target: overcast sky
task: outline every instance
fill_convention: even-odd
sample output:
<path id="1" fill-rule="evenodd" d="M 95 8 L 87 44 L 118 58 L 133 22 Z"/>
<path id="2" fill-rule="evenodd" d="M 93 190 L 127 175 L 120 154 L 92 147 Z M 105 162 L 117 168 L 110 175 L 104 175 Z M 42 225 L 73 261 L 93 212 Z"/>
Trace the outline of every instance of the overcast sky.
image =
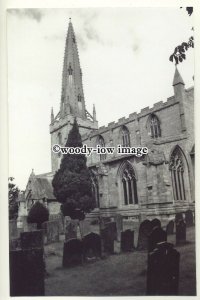
<path id="1" fill-rule="evenodd" d="M 69 17 L 71 17 L 77 39 L 81 66 L 83 74 L 83 84 L 87 111 L 92 112 L 93 102 L 96 106 L 97 117 L 100 127 L 134 112 L 138 112 L 146 106 L 152 106 L 155 102 L 164 101 L 173 94 L 172 84 L 175 67 L 168 59 L 176 46 L 185 41 L 192 35 L 192 18 L 187 15 L 185 9 L 173 8 L 105 8 L 83 9 L 33 9 L 9 10 L 7 18 L 8 34 L 8 89 L 9 111 L 9 174 L 15 177 L 15 182 L 21 189 L 25 188 L 30 173 L 33 167 L 36 174 L 45 173 L 51 171 L 51 153 L 49 127 L 51 106 L 56 114 L 59 108 L 61 93 L 61 80 L 65 41 L 68 25 Z M 187 60 L 178 67 L 187 87 L 193 86 L 194 65 L 193 51 L 191 48 L 187 53 Z"/>

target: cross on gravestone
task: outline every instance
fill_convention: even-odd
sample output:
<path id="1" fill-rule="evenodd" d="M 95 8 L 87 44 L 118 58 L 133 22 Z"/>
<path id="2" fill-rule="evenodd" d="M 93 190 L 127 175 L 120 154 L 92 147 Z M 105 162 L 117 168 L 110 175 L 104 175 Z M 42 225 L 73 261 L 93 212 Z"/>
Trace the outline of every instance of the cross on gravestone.
<path id="1" fill-rule="evenodd" d="M 82 241 L 83 245 L 83 255 L 85 259 L 90 258 L 96 257 L 101 257 L 101 240 L 100 235 L 96 234 L 92 232 L 85 236 Z"/>
<path id="2" fill-rule="evenodd" d="M 24 249 L 39 248 L 43 248 L 43 230 L 38 230 L 34 231 L 26 232 L 21 232 L 20 236 L 21 242 L 21 248 Z"/>
<path id="3" fill-rule="evenodd" d="M 179 244 L 184 244 L 186 241 L 186 223 L 182 220 L 180 220 L 176 225 L 176 242 L 177 246 Z"/>
<path id="4" fill-rule="evenodd" d="M 183 220 L 183 214 L 181 213 L 176 213 L 175 218 L 175 223 L 177 223 L 181 220 Z"/>
<path id="5" fill-rule="evenodd" d="M 148 238 L 152 230 L 152 225 L 151 221 L 147 220 L 144 221 L 140 224 L 138 238 L 138 242 L 137 249 L 140 250 L 147 250 L 148 248 Z"/>
<path id="6" fill-rule="evenodd" d="M 44 283 L 45 270 L 45 266 L 43 258 L 43 249 L 39 248 L 35 249 L 17 250 L 10 251 L 10 296 L 44 296 L 45 292 Z"/>
<path id="7" fill-rule="evenodd" d="M 123 232 L 121 232 L 121 250 L 124 252 L 132 251 L 134 247 L 134 231 L 133 231 L 129 229 Z"/>
<path id="8" fill-rule="evenodd" d="M 157 248 L 149 254 L 147 272 L 147 283 L 146 294 L 149 295 L 155 295 L 153 296 L 160 295 L 164 296 L 171 295 L 178 295 L 179 273 L 179 268 L 180 254 L 177 250 L 173 249 L 173 244 L 167 243 L 168 242 L 157 243 Z"/>
<path id="9" fill-rule="evenodd" d="M 75 239 L 71 239 L 64 243 L 63 250 L 63 267 L 72 267 L 77 265 L 82 264 L 83 258 L 83 244 L 81 240 Z"/>
<path id="10" fill-rule="evenodd" d="M 165 232 L 162 228 L 158 227 L 154 227 L 154 228 L 149 236 L 148 241 L 148 252 L 150 252 L 154 250 L 157 246 L 158 243 L 162 242 L 167 241 L 167 235 L 166 230 Z"/>
<path id="11" fill-rule="evenodd" d="M 187 210 L 185 213 L 185 217 L 186 227 L 189 227 L 194 225 L 194 223 L 193 212 L 191 210 Z"/>
<path id="12" fill-rule="evenodd" d="M 174 221 L 173 220 L 169 221 L 169 222 L 166 227 L 167 236 L 168 235 L 170 235 L 174 233 Z"/>

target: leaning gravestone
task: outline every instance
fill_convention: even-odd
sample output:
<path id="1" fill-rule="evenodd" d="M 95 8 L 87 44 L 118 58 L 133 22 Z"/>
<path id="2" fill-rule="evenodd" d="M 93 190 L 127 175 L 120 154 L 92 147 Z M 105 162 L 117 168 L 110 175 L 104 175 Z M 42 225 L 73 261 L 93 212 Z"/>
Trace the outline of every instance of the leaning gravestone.
<path id="1" fill-rule="evenodd" d="M 162 242 L 167 241 L 167 235 L 166 231 L 165 231 L 160 227 L 154 227 L 154 228 L 149 236 L 148 241 L 148 252 L 152 252 L 157 246 L 158 243 Z"/>
<path id="2" fill-rule="evenodd" d="M 82 241 L 77 239 L 73 238 L 64 243 L 63 252 L 63 267 L 72 267 L 77 265 L 82 264 L 83 258 L 83 245 Z"/>
<path id="3" fill-rule="evenodd" d="M 140 250 L 147 250 L 148 248 L 148 238 L 152 230 L 152 225 L 151 221 L 147 220 L 146 220 L 141 223 L 139 228 L 138 243 L 137 249 Z"/>
<path id="4" fill-rule="evenodd" d="M 21 244 L 21 248 L 24 249 L 41 248 L 43 248 L 43 230 L 35 230 L 37 231 L 23 232 L 20 234 Z"/>
<path id="5" fill-rule="evenodd" d="M 193 212 L 191 210 L 187 210 L 185 213 L 185 217 L 186 227 L 190 227 L 194 225 Z"/>
<path id="6" fill-rule="evenodd" d="M 180 220 L 176 225 L 176 243 L 177 245 L 186 243 L 186 223 L 182 220 Z"/>
<path id="7" fill-rule="evenodd" d="M 174 233 L 174 221 L 173 220 L 169 221 L 169 222 L 166 227 L 167 236 L 168 235 L 170 235 Z"/>
<path id="8" fill-rule="evenodd" d="M 127 230 L 123 232 L 121 232 L 121 250 L 124 252 L 132 251 L 134 247 L 134 231 L 127 229 L 129 230 Z"/>
<path id="9" fill-rule="evenodd" d="M 168 243 L 166 242 L 158 243 L 158 247 L 152 252 L 149 255 L 147 271 L 147 285 L 146 294 L 155 296 L 160 295 L 164 296 L 173 295 L 178 295 L 179 273 L 179 268 L 180 254 L 177 250 L 173 249 L 173 244 Z"/>
<path id="10" fill-rule="evenodd" d="M 101 256 L 101 240 L 100 235 L 97 234 L 92 232 L 85 236 L 84 237 L 82 241 L 83 243 L 83 255 L 85 259 L 92 258 L 102 257 Z"/>
<path id="11" fill-rule="evenodd" d="M 16 250 L 10 251 L 10 296 L 44 296 L 44 282 L 45 268 L 43 258 L 43 249 L 36 249 Z"/>
<path id="12" fill-rule="evenodd" d="M 175 218 L 175 223 L 177 223 L 181 220 L 183 220 L 183 214 L 181 213 L 176 213 Z"/>

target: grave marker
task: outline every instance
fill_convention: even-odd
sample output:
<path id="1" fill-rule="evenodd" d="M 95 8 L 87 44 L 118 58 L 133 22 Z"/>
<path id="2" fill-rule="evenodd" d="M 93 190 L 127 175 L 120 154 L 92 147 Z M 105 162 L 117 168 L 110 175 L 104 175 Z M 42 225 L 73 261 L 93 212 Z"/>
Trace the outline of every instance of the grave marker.
<path id="1" fill-rule="evenodd" d="M 139 228 L 138 243 L 137 249 L 140 250 L 147 250 L 148 248 L 148 239 L 150 234 L 152 230 L 152 225 L 151 221 L 147 220 L 146 220 L 141 223 Z"/>
<path id="2" fill-rule="evenodd" d="M 101 240 L 100 235 L 94 233 L 90 233 L 84 237 L 82 243 L 83 241 L 83 251 L 84 257 L 85 259 L 90 258 L 96 257 L 101 257 Z"/>
<path id="3" fill-rule="evenodd" d="M 132 251 L 134 247 L 134 231 L 127 229 L 129 230 L 127 230 L 123 232 L 121 232 L 121 249 L 123 252 Z"/>
<path id="4" fill-rule="evenodd" d="M 63 252 L 63 267 L 72 267 L 77 265 L 82 264 L 83 258 L 83 244 L 80 240 L 73 238 L 64 243 Z"/>
<path id="5" fill-rule="evenodd" d="M 149 236 L 148 241 L 148 252 L 152 252 L 157 246 L 158 243 L 162 242 L 167 241 L 167 235 L 166 231 L 165 231 L 160 227 L 154 227 L 154 228 Z"/>
<path id="6" fill-rule="evenodd" d="M 177 246 L 178 244 L 182 244 L 186 243 L 186 223 L 182 220 L 180 220 L 176 225 L 176 242 Z"/>

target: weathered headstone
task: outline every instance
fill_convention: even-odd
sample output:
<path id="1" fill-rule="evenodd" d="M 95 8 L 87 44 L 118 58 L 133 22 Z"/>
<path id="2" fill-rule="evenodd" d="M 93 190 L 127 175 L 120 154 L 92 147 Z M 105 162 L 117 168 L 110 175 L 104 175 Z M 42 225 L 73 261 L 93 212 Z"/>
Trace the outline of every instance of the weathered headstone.
<path id="1" fill-rule="evenodd" d="M 139 228 L 138 243 L 137 249 L 140 250 L 147 250 L 148 248 L 148 239 L 150 234 L 152 230 L 152 225 L 151 221 L 147 220 L 146 220 L 141 223 Z"/>
<path id="2" fill-rule="evenodd" d="M 84 237 L 82 241 L 83 243 L 83 254 L 85 259 L 90 258 L 94 258 L 101 257 L 101 239 L 99 235 L 94 233 L 90 233 Z"/>
<path id="3" fill-rule="evenodd" d="M 169 221 L 169 222 L 166 227 L 167 236 L 168 235 L 170 235 L 174 233 L 174 221 L 173 220 Z"/>
<path id="4" fill-rule="evenodd" d="M 21 249 L 21 239 L 20 238 L 17 238 L 9 240 L 9 249 L 10 251 L 13 250 Z"/>
<path id="5" fill-rule="evenodd" d="M 16 250 L 10 251 L 10 296 L 44 296 L 44 280 L 45 270 L 43 256 L 43 249 L 36 249 Z"/>
<path id="6" fill-rule="evenodd" d="M 134 231 L 127 229 L 129 230 L 127 230 L 123 232 L 121 232 L 121 249 L 123 252 L 132 251 L 134 247 Z"/>
<path id="7" fill-rule="evenodd" d="M 43 230 L 36 230 L 38 231 L 23 232 L 20 234 L 21 244 L 22 249 L 42 248 L 43 248 Z"/>
<path id="8" fill-rule="evenodd" d="M 77 233 L 79 222 L 79 221 L 75 219 L 75 220 L 72 219 L 68 217 L 65 217 L 65 241 L 67 241 L 74 238 L 76 239 L 77 237 Z"/>
<path id="9" fill-rule="evenodd" d="M 10 220 L 9 223 L 9 237 L 10 239 L 17 238 L 18 236 L 17 224 L 17 220 Z"/>
<path id="10" fill-rule="evenodd" d="M 177 223 L 181 220 L 184 220 L 183 215 L 182 213 L 176 213 L 175 218 L 175 223 Z"/>
<path id="11" fill-rule="evenodd" d="M 180 255 L 178 251 L 173 248 L 173 244 L 168 243 L 164 242 L 158 244 L 157 248 L 152 252 L 149 255 L 147 271 L 147 284 L 146 295 L 161 295 L 165 296 L 170 295 L 178 295 L 179 273 L 179 267 Z"/>
<path id="12" fill-rule="evenodd" d="M 73 266 L 81 264 L 83 260 L 83 245 L 82 241 L 77 239 L 73 238 L 64 243 L 63 252 L 63 267 L 73 267 Z"/>
<path id="13" fill-rule="evenodd" d="M 148 252 L 152 252 L 157 246 L 158 243 L 162 242 L 167 241 L 167 235 L 166 231 L 165 231 L 160 227 L 154 227 L 150 235 L 149 234 L 148 243 Z"/>
<path id="14" fill-rule="evenodd" d="M 155 227 L 161 227 L 161 221 L 158 219 L 156 218 L 151 221 L 152 229 Z"/>
<path id="15" fill-rule="evenodd" d="M 47 244 L 55 242 L 58 242 L 59 240 L 59 222 L 56 220 L 51 220 L 53 221 L 48 221 L 43 223 L 42 226 L 43 230 L 44 228 L 44 233 L 46 237 L 46 242 Z"/>
<path id="16" fill-rule="evenodd" d="M 186 241 L 186 223 L 182 220 L 180 220 L 176 225 L 176 242 L 177 246 L 179 244 L 184 244 Z"/>
<path id="17" fill-rule="evenodd" d="M 194 225 L 194 223 L 193 212 L 191 210 L 187 210 L 185 213 L 185 217 L 186 227 L 189 227 Z"/>

